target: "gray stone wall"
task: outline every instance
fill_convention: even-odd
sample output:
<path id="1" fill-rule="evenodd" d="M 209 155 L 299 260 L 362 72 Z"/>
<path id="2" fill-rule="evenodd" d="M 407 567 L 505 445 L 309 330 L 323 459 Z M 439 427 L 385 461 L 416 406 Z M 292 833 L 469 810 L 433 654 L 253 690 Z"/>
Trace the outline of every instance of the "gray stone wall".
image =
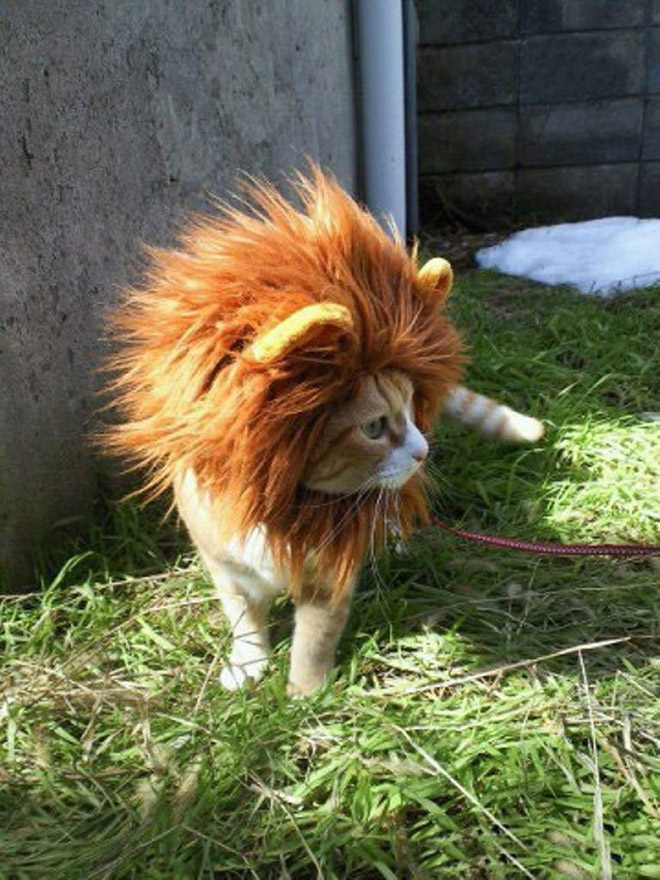
<path id="1" fill-rule="evenodd" d="M 179 220 L 191 209 L 209 207 L 209 195 L 226 193 L 240 169 L 281 180 L 307 153 L 333 169 L 349 188 L 355 181 L 355 122 L 349 0 L 167 0 L 157 3 L 104 0 L 8 0 L 0 5 L 0 414 L 0 572 L 5 585 L 29 584 L 31 552 L 54 520 L 87 511 L 96 490 L 95 465 L 84 435 L 95 406 L 95 370 L 103 351 L 104 312 L 122 287 L 139 276 L 141 243 L 169 244 Z"/>
<path id="2" fill-rule="evenodd" d="M 510 219 L 539 221 L 590 218 L 612 214 L 657 215 L 660 211 L 660 0 L 419 0 L 420 30 L 418 69 L 420 192 L 427 211 L 492 223 Z"/>

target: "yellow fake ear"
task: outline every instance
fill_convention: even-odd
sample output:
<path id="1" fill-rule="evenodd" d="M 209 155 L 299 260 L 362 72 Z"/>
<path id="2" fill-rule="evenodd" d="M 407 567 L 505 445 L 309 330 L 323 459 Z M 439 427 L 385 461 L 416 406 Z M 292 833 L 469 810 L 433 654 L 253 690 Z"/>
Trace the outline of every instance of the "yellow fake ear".
<path id="1" fill-rule="evenodd" d="M 431 259 L 418 271 L 417 276 L 418 280 L 428 289 L 432 289 L 441 297 L 445 297 L 451 289 L 453 281 L 453 272 L 450 264 L 446 259 L 436 257 Z"/>
<path id="2" fill-rule="evenodd" d="M 330 326 L 350 331 L 353 326 L 351 314 L 347 308 L 337 303 L 317 303 L 298 310 L 261 336 L 253 343 L 250 354 L 257 363 L 267 363 L 303 345 L 310 340 L 321 327 Z"/>

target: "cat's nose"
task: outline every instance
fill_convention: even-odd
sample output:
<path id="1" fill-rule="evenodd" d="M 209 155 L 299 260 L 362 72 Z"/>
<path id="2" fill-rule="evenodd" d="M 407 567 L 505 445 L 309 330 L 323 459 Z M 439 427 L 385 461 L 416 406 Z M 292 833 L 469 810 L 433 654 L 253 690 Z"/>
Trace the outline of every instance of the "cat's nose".
<path id="1" fill-rule="evenodd" d="M 419 429 L 410 421 L 407 427 L 407 433 L 404 446 L 406 451 L 414 461 L 420 464 L 426 459 L 429 451 L 429 446 L 427 440 Z"/>
<path id="2" fill-rule="evenodd" d="M 425 461 L 428 455 L 429 449 L 428 443 L 421 433 L 420 434 L 417 440 L 418 440 L 411 452 L 412 458 L 419 463 L 421 463 Z"/>

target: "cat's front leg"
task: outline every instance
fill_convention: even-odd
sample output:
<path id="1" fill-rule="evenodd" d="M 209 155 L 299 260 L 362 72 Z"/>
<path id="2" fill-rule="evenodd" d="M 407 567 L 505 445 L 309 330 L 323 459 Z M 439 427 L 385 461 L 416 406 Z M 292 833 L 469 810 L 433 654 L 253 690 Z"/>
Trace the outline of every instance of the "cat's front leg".
<path id="1" fill-rule="evenodd" d="M 234 571 L 231 562 L 221 563 L 201 552 L 216 587 L 230 628 L 232 643 L 230 654 L 220 674 L 220 682 L 226 689 L 236 690 L 251 682 L 256 682 L 261 679 L 267 666 L 270 652 L 270 637 L 268 615 L 274 592 L 254 573 Z"/>
<path id="2" fill-rule="evenodd" d="M 219 680 L 224 688 L 231 690 L 239 689 L 249 682 L 258 682 L 262 677 L 266 668 L 270 651 L 268 622 L 269 598 L 257 601 L 238 591 L 220 591 L 220 597 L 233 637 L 230 655 L 220 674 Z"/>
<path id="3" fill-rule="evenodd" d="M 294 632 L 291 653 L 289 679 L 286 694 L 297 699 L 310 695 L 323 685 L 334 663 L 336 648 L 346 623 L 349 614 L 352 590 L 348 595 L 337 602 L 331 604 L 330 597 L 315 597 L 309 600 L 303 599 L 296 603 Z"/>

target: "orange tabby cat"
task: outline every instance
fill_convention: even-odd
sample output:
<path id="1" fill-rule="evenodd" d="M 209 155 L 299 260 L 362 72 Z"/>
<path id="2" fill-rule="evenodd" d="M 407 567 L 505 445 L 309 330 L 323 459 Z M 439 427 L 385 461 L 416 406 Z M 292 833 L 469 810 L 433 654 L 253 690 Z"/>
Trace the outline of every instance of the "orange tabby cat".
<path id="1" fill-rule="evenodd" d="M 538 439 L 541 424 L 458 386 L 463 364 L 460 342 L 443 309 L 453 279 L 448 262 L 436 258 L 418 271 L 415 253 L 408 254 L 400 239 L 393 240 L 332 179 L 314 168 L 311 177 L 297 179 L 298 210 L 267 184 L 252 187 L 253 210 L 228 210 L 190 225 L 177 250 L 155 252 L 146 287 L 129 292 L 115 322 L 123 347 L 113 364 L 119 373 L 113 386 L 126 419 L 108 436 L 111 446 L 149 468 L 146 488 L 154 494 L 173 487 L 177 507 L 217 588 L 235 638 L 220 680 L 232 689 L 262 676 L 269 655 L 267 612 L 274 595 L 286 589 L 297 606 L 288 689 L 296 697 L 314 692 L 326 679 L 347 616 L 354 583 L 369 545 L 382 546 L 387 522 L 394 517 L 402 535 L 429 519 L 421 472 L 428 450 L 426 435 L 443 407 L 455 418 L 507 439 Z"/>

